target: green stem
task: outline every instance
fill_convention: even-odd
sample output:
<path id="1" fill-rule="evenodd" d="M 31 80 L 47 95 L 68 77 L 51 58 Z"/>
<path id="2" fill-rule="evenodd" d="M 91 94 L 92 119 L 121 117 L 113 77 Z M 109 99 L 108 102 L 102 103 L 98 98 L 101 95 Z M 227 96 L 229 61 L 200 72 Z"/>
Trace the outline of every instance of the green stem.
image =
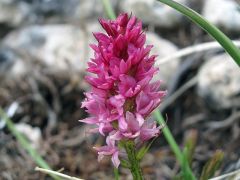
<path id="1" fill-rule="evenodd" d="M 118 169 L 114 167 L 114 178 L 115 180 L 119 180 L 119 174 Z"/>
<path id="2" fill-rule="evenodd" d="M 167 141 L 175 155 L 177 159 L 180 164 L 183 171 L 189 178 L 190 180 L 194 180 L 196 179 L 191 170 L 188 163 L 186 164 L 184 157 L 181 151 L 174 138 L 165 122 L 162 116 L 158 110 L 155 110 L 154 112 L 155 118 L 156 116 L 157 122 L 161 125 L 165 127 L 162 130 L 163 133 Z"/>
<path id="3" fill-rule="evenodd" d="M 140 166 L 140 162 L 137 158 L 137 155 L 134 143 L 133 141 L 127 141 L 124 146 L 128 156 L 128 158 L 130 165 L 130 170 L 132 174 L 133 178 L 133 180 L 143 180 L 142 170 L 141 170 Z"/>
<path id="4" fill-rule="evenodd" d="M 114 12 L 113 8 L 112 8 L 110 3 L 109 0 L 102 0 L 103 5 L 108 17 L 111 19 L 116 19 L 116 16 Z"/>
<path id="5" fill-rule="evenodd" d="M 11 120 L 2 109 L 0 106 L 0 116 L 6 123 L 6 125 L 10 132 L 15 136 L 17 140 L 21 145 L 28 153 L 36 163 L 38 165 L 43 168 L 48 169 L 52 169 L 49 166 L 42 158 L 37 152 L 30 144 L 26 138 L 17 130 L 14 124 Z M 59 178 L 54 175 L 51 175 L 54 179 L 59 180 Z"/>
<path id="6" fill-rule="evenodd" d="M 240 66 L 240 51 L 226 35 L 220 31 L 220 30 L 205 19 L 199 14 L 193 10 L 178 3 L 172 0 L 157 0 L 171 7 L 180 12 L 186 16 L 203 29 L 209 34 L 222 45 L 226 52 L 228 52 L 230 56 L 234 59 L 236 63 Z"/>

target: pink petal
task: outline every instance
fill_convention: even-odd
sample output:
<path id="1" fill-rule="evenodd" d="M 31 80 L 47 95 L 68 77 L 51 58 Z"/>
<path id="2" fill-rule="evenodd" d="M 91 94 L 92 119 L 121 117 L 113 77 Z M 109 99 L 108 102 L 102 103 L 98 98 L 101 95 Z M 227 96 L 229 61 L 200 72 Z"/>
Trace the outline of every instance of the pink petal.
<path id="1" fill-rule="evenodd" d="M 118 125 L 120 130 L 124 131 L 127 130 L 128 126 L 127 122 L 126 122 L 124 117 L 121 117 L 118 122 L 119 124 Z"/>
<path id="2" fill-rule="evenodd" d="M 144 119 L 140 114 L 136 113 L 136 120 L 137 120 L 140 127 L 142 127 L 142 126 L 144 123 Z"/>
<path id="3" fill-rule="evenodd" d="M 141 129 L 140 134 L 140 138 L 142 141 L 146 141 L 154 137 L 158 136 L 160 132 L 159 128 L 156 127 L 156 123 L 154 122 L 152 122 L 146 121 L 142 128 Z"/>
<path id="4" fill-rule="evenodd" d="M 133 114 L 130 112 L 126 112 L 126 119 L 128 126 L 128 128 L 130 131 L 135 133 L 135 132 L 139 131 L 140 125 L 139 127 L 139 123 L 136 119 L 134 115 L 135 114 Z"/>
<path id="5" fill-rule="evenodd" d="M 119 167 L 120 163 L 119 156 L 118 158 L 119 153 L 117 150 L 112 156 L 111 160 L 112 160 L 114 166 L 117 168 Z"/>
<path id="6" fill-rule="evenodd" d="M 122 139 L 123 137 L 120 131 L 117 131 L 115 132 L 111 135 L 109 136 L 111 140 L 118 141 Z"/>
<path id="7" fill-rule="evenodd" d="M 88 124 L 94 124 L 98 123 L 98 119 L 95 117 L 88 117 L 90 118 L 86 118 L 82 120 L 78 120 L 81 122 Z"/>

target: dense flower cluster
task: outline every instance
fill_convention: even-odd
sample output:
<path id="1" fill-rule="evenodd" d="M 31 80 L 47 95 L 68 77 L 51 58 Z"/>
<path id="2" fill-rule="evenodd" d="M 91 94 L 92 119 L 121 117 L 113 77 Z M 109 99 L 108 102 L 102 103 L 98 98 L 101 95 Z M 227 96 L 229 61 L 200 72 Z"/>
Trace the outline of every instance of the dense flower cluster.
<path id="1" fill-rule="evenodd" d="M 98 42 L 97 46 L 94 44 L 90 46 L 95 52 L 94 58 L 88 63 L 88 72 L 95 74 L 95 76 L 87 76 L 86 79 L 91 86 L 91 91 L 86 93 L 86 98 L 82 105 L 91 116 L 81 121 L 88 124 L 96 125 L 96 128 L 90 131 L 97 132 L 106 137 L 106 145 L 101 147 L 96 148 L 99 156 L 99 161 L 105 155 L 111 155 L 113 164 L 118 167 L 120 163 L 119 158 L 119 149 L 117 145 L 120 140 L 131 140 L 143 142 L 159 134 L 159 129 L 154 122 L 145 120 L 150 113 L 160 104 L 161 98 L 165 95 L 165 91 L 159 91 L 160 82 L 151 82 L 153 75 L 159 70 L 153 66 L 156 56 L 149 54 L 152 46 L 144 46 L 146 40 L 146 36 L 142 29 L 142 23 L 134 17 L 130 17 L 125 13 L 118 16 L 116 20 L 107 20 L 99 19 L 100 23 L 107 34 L 99 33 L 93 33 Z"/>

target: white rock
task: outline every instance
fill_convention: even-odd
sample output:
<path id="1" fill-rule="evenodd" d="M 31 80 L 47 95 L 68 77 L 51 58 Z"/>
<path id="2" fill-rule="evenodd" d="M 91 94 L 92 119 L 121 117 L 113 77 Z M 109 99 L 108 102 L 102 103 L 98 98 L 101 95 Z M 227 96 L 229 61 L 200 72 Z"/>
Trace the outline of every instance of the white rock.
<path id="1" fill-rule="evenodd" d="M 92 18 L 96 18 L 103 15 L 104 13 L 102 2 L 98 0 L 45 0 L 37 1 L 35 0 L 30 3 L 31 5 L 32 15 L 36 16 L 36 21 L 37 21 L 42 18 L 43 19 L 51 19 L 51 22 L 69 22 L 80 23 L 82 20 Z"/>
<path id="2" fill-rule="evenodd" d="M 170 7 L 163 4 L 155 0 L 122 0 L 120 5 L 122 10 L 127 12 L 132 13 L 142 20 L 144 23 L 149 24 L 156 25 L 160 27 L 170 28 L 175 26 L 181 22 L 183 16 L 175 10 Z M 178 2 L 185 5 L 189 5 L 189 1 L 187 0 L 175 0 Z"/>
<path id="3" fill-rule="evenodd" d="M 146 43 L 154 46 L 151 52 L 151 54 L 158 55 L 157 59 L 167 56 L 177 51 L 178 51 L 178 49 L 173 43 L 158 36 L 158 35 L 148 31 L 146 35 L 147 39 Z M 160 70 L 158 74 L 154 77 L 163 81 L 163 85 L 166 86 L 171 79 L 173 74 L 177 69 L 179 67 L 180 59 L 173 59 L 167 63 L 163 64 L 159 67 L 158 67 Z"/>
<path id="4" fill-rule="evenodd" d="M 202 14 L 205 17 L 212 23 L 217 26 L 221 27 L 229 31 L 240 31 L 240 6 L 236 1 L 232 0 L 205 0 L 205 1 Z"/>
<path id="5" fill-rule="evenodd" d="M 86 25 L 85 30 L 81 29 L 81 28 L 69 25 L 45 25 L 43 26 L 32 26 L 21 29 L 21 30 L 10 33 L 3 41 L 3 45 L 19 51 L 23 51 L 30 55 L 34 59 L 39 61 L 49 67 L 54 71 L 73 70 L 81 71 L 85 69 L 87 62 L 90 58 L 92 56 L 92 52 L 88 45 L 94 41 L 91 31 L 89 31 Z M 21 68 L 25 62 L 18 61 L 14 68 L 17 69 L 17 72 L 22 72 Z M 93 29 L 92 24 L 89 29 Z M 97 30 L 97 27 L 94 28 Z"/>
<path id="6" fill-rule="evenodd" d="M 41 131 L 38 127 L 34 127 L 34 128 L 28 124 L 23 123 L 19 123 L 15 125 L 15 126 L 18 131 L 26 136 L 30 142 L 32 146 L 32 147 L 37 148 L 39 148 L 41 144 L 42 136 Z"/>
<path id="7" fill-rule="evenodd" d="M 74 16 L 75 18 L 80 20 L 84 18 L 95 17 L 99 17 L 99 16 L 104 14 L 104 10 L 103 8 L 102 1 L 96 0 L 81 0 L 79 4 L 74 13 Z"/>
<path id="8" fill-rule="evenodd" d="M 13 0 L 0 0 L 0 23 L 4 23 L 8 24 L 12 26 L 15 26 L 21 24 L 28 14 L 30 10 L 30 8 L 27 3 Z"/>
<path id="9" fill-rule="evenodd" d="M 199 95 L 203 97 L 209 105 L 216 109 L 228 108 L 235 107 L 240 107 L 240 71 L 238 65 L 233 61 L 229 55 L 225 54 L 220 55 L 216 56 L 209 59 L 206 62 L 201 68 L 198 74 L 198 91 Z"/>
<path id="10" fill-rule="evenodd" d="M 29 1 L 25 0 L 0 0 L 0 23 L 6 24 L 12 26 L 18 26 L 24 24 L 42 24 L 47 22 L 52 24 L 61 23 L 66 23 L 66 22 L 74 24 L 81 24 L 86 21 L 90 19 L 96 19 L 105 15 L 104 9 L 101 0 L 33 0 Z M 111 0 L 112 7 L 116 7 L 117 1 L 115 0 Z"/>

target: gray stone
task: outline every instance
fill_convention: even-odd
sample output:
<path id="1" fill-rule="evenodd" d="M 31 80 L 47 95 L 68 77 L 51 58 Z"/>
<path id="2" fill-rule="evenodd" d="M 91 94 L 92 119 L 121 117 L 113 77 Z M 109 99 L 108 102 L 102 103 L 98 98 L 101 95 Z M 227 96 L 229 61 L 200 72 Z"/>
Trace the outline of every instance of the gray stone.
<path id="1" fill-rule="evenodd" d="M 9 69 L 14 63 L 16 57 L 15 56 L 15 55 L 11 49 L 6 47 L 1 47 L 0 50 L 0 74 L 5 73 L 6 69 Z"/>
<path id="2" fill-rule="evenodd" d="M 31 6 L 32 14 L 34 14 L 36 18 L 35 21 L 41 18 L 44 20 L 47 19 L 52 19 L 53 22 L 64 22 L 68 21 L 76 23 L 81 20 L 83 20 L 89 18 L 95 18 L 103 14 L 103 9 L 102 2 L 98 0 L 90 0 L 92 1 L 86 0 L 38 0 L 36 1 L 32 1 L 30 2 Z"/>
<path id="3" fill-rule="evenodd" d="M 205 1 L 202 14 L 206 18 L 212 23 L 217 26 L 227 30 L 228 31 L 240 31 L 240 7 L 238 3 L 236 1 L 232 0 L 205 0 Z"/>
<path id="4" fill-rule="evenodd" d="M 97 29 L 97 27 L 92 26 L 85 26 L 85 29 L 69 25 L 46 25 L 42 26 L 30 26 L 11 33 L 5 37 L 3 41 L 3 45 L 17 51 L 27 53 L 33 60 L 38 61 L 48 67 L 51 67 L 52 71 L 63 71 L 71 69 L 72 70 L 81 71 L 85 69 L 87 62 L 90 58 L 92 56 L 92 52 L 88 45 L 94 41 L 91 31 L 93 28 Z M 23 73 L 27 71 L 23 71 L 19 70 L 22 65 L 17 67 L 18 71 Z M 26 63 L 26 61 L 19 64 Z"/>
<path id="5" fill-rule="evenodd" d="M 26 136 L 33 148 L 39 149 L 41 144 L 42 139 L 42 135 L 41 131 L 39 127 L 32 127 L 31 125 L 24 123 L 19 123 L 15 125 L 15 126 L 18 131 Z"/>
<path id="6" fill-rule="evenodd" d="M 0 23 L 6 24 L 12 26 L 18 26 L 23 24 L 27 25 L 31 24 L 54 23 L 65 23 L 67 22 L 73 24 L 81 24 L 85 21 L 87 21 L 90 19 L 96 19 L 104 15 L 104 9 L 101 0 L 0 0 Z M 116 0 L 110 2 L 114 8 L 116 5 Z"/>
<path id="7" fill-rule="evenodd" d="M 170 7 L 163 4 L 155 0 L 122 0 L 120 4 L 122 10 L 127 12 L 132 13 L 142 20 L 144 23 L 154 25 L 161 27 L 170 28 L 174 27 L 180 23 L 181 22 L 182 22 L 183 15 L 182 15 L 175 10 Z M 187 0 L 175 0 L 178 2 L 185 5 L 189 5 L 189 1 Z"/>
<path id="8" fill-rule="evenodd" d="M 147 44 L 154 45 L 153 50 L 152 48 L 151 54 L 157 55 L 157 59 L 161 59 L 161 57 L 163 57 L 168 56 L 168 55 L 178 51 L 178 48 L 171 42 L 158 36 L 157 34 L 151 32 L 147 32 Z M 171 79 L 174 71 L 175 73 L 178 67 L 179 67 L 180 59 L 172 59 L 172 60 L 168 62 L 163 64 L 159 67 L 158 68 L 160 69 L 158 73 L 155 77 L 157 79 L 161 79 L 163 82 L 163 86 L 167 86 L 168 83 Z"/>
<path id="9" fill-rule="evenodd" d="M 26 68 L 25 64 L 23 60 L 13 49 L 9 47 L 3 46 L 4 47 L 0 47 L 0 78 L 9 77 L 18 77 L 19 75 L 26 74 L 27 69 Z"/>
<path id="10" fill-rule="evenodd" d="M 209 59 L 206 62 L 201 68 L 198 74 L 198 81 L 197 86 L 199 95 L 203 97 L 210 106 L 215 109 L 222 109 L 234 107 L 240 107 L 240 71 L 238 65 L 233 61 L 229 55 L 225 54 L 220 55 L 216 56 Z"/>
<path id="11" fill-rule="evenodd" d="M 24 20 L 28 15 L 30 11 L 30 7 L 27 3 L 18 1 L 16 0 L 1 0 L 0 3 L 0 23 L 7 24 L 11 26 L 16 26 L 22 23 Z"/>

